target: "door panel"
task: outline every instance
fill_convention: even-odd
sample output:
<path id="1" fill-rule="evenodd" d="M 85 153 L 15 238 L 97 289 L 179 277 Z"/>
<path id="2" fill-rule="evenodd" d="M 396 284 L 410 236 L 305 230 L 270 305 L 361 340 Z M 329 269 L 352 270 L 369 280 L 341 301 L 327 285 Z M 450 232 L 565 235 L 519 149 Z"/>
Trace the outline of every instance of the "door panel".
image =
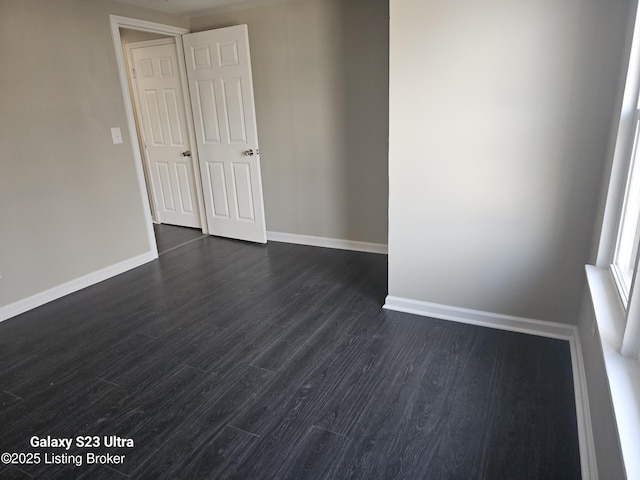
<path id="1" fill-rule="evenodd" d="M 174 199 L 171 184 L 170 171 L 170 167 L 167 162 L 156 162 L 158 174 L 160 181 L 160 191 L 162 196 L 163 202 L 163 209 L 171 212 L 175 211 Z"/>
<path id="2" fill-rule="evenodd" d="M 230 215 L 229 213 L 228 196 L 226 190 L 224 170 L 224 164 L 221 162 L 213 162 L 207 162 L 207 165 L 212 192 L 213 212 L 215 217 L 228 219 Z"/>
<path id="3" fill-rule="evenodd" d="M 218 123 L 217 105 L 215 97 L 214 81 L 204 81 L 202 82 L 196 82 L 196 93 L 197 97 L 191 101 L 198 107 L 199 118 L 201 119 L 201 136 L 203 144 L 209 143 L 220 144 L 220 131 Z"/>
<path id="4" fill-rule="evenodd" d="M 241 82 L 239 78 L 232 78 L 228 79 L 222 79 L 222 89 L 225 107 L 224 116 L 228 133 L 228 143 L 234 143 L 247 144 L 246 126 L 243 113 L 245 109 L 243 102 L 242 87 Z"/>
<path id="5" fill-rule="evenodd" d="M 235 181 L 234 184 L 237 193 L 236 197 L 238 201 L 238 215 L 240 219 L 251 221 L 255 221 L 254 209 L 252 203 L 248 200 L 253 197 L 253 188 L 251 180 L 250 167 L 246 164 L 239 164 L 237 163 L 233 165 L 233 177 Z"/>
<path id="6" fill-rule="evenodd" d="M 246 24 L 222 29 L 183 35 L 187 73 L 190 90 L 208 225 L 211 234 L 263 243 L 267 242 L 261 176 L 247 28 Z"/>
<path id="7" fill-rule="evenodd" d="M 158 220 L 162 223 L 201 228 L 193 164 L 190 156 L 182 156 L 189 148 L 187 124 L 180 79 L 177 52 L 175 43 L 149 46 L 130 44 L 131 62 L 136 74 L 135 82 L 147 159 L 149 166 L 151 188 L 157 212 Z"/>

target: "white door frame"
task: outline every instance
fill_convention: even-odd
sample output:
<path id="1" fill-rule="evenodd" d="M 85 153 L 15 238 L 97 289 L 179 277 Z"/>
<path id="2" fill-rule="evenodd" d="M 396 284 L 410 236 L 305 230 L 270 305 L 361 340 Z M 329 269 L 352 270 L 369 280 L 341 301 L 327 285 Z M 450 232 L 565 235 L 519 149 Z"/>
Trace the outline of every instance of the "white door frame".
<path id="1" fill-rule="evenodd" d="M 197 154 L 190 100 L 188 94 L 188 89 L 184 59 L 180 53 L 183 49 L 181 35 L 189 33 L 188 29 L 137 19 L 113 15 L 110 15 L 110 25 L 123 97 L 129 135 L 131 141 L 140 196 L 147 220 L 146 224 L 149 249 L 157 259 L 158 254 L 144 174 L 140 147 L 138 139 L 133 108 L 133 102 L 127 79 L 128 73 L 126 68 L 120 33 L 120 28 L 149 32 L 174 37 L 178 51 L 178 58 L 180 74 L 183 90 L 192 156 L 194 173 L 200 171 L 199 160 Z M 199 175 L 195 175 L 197 193 L 203 233 L 208 234 L 209 230 L 207 226 L 203 202 L 202 185 Z"/>

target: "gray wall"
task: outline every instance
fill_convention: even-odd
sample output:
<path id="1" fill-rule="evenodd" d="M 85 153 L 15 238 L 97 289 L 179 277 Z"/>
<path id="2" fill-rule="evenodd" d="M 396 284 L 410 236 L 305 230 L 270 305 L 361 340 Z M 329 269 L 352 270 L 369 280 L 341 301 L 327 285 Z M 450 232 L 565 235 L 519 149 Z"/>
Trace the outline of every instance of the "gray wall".
<path id="1" fill-rule="evenodd" d="M 144 211 L 138 187 L 109 27 L 109 14 L 135 17 L 188 28 L 189 20 L 127 6 L 107 0 L 88 1 L 0 0 L 0 59 L 12 67 L 0 70 L 0 85 L 7 94 L 0 96 L 0 144 L 4 146 L 0 163 L 0 306 L 7 305 L 148 251 Z M 286 3 L 192 20 L 193 31 L 239 23 L 249 23 L 256 94 L 268 230 L 381 243 L 387 243 L 388 4 L 384 1 L 293 0 Z M 121 126 L 124 144 L 112 145 L 109 128 Z"/>
<path id="2" fill-rule="evenodd" d="M 105 0 L 0 0 L 0 59 L 4 65 L 0 72 L 0 178 L 0 307 L 148 251 L 143 205 L 138 187 L 109 24 L 109 13 L 187 27 L 187 19 L 154 13 Z M 112 145 L 110 127 L 122 127 L 124 144 Z"/>
<path id="3" fill-rule="evenodd" d="M 610 123 L 614 112 L 628 7 L 624 0 L 490 0 L 478 3 L 455 0 L 392 0 L 391 5 L 390 44 L 390 130 L 389 295 L 455 306 L 573 324 L 577 319 L 607 145 Z"/>
<path id="4" fill-rule="evenodd" d="M 388 108 L 388 0 L 292 0 L 280 4 L 191 19 L 192 32 L 239 24 L 248 24 L 261 155 L 267 230 L 387 244 L 388 166 L 387 162 Z"/>

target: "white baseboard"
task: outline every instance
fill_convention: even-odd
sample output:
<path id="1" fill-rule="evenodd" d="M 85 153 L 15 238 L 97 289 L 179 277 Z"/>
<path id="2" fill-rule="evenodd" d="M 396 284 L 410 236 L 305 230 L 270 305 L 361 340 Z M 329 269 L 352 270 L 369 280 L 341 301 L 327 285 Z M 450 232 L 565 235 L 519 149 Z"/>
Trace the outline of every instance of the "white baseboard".
<path id="1" fill-rule="evenodd" d="M 575 327 L 568 325 L 545 321 L 506 315 L 438 304 L 392 296 L 387 296 L 384 307 L 386 309 L 416 314 L 418 315 L 482 326 L 548 337 L 568 340 L 573 338 Z"/>
<path id="2" fill-rule="evenodd" d="M 475 310 L 438 304 L 392 296 L 386 296 L 385 309 L 415 314 L 428 317 L 487 327 L 565 340 L 569 341 L 571 356 L 578 432 L 582 475 L 582 480 L 597 480 L 598 476 L 587 388 L 586 378 L 578 330 L 576 326 Z"/>
<path id="3" fill-rule="evenodd" d="M 93 272 L 65 283 L 0 308 L 0 322 L 18 315 L 52 301 L 100 282 L 120 274 L 154 260 L 158 256 L 151 252 L 143 254 Z"/>
<path id="4" fill-rule="evenodd" d="M 388 246 L 385 244 L 380 244 L 323 237 L 267 231 L 267 240 L 273 241 L 297 244 L 337 249 L 357 251 L 380 254 L 388 254 Z"/>
<path id="5" fill-rule="evenodd" d="M 583 480 L 598 480 L 598 472 L 596 459 L 596 455 L 588 394 L 586 375 L 579 333 L 576 326 L 574 335 L 570 340 L 574 386 L 578 432 L 580 450 L 582 477 Z"/>

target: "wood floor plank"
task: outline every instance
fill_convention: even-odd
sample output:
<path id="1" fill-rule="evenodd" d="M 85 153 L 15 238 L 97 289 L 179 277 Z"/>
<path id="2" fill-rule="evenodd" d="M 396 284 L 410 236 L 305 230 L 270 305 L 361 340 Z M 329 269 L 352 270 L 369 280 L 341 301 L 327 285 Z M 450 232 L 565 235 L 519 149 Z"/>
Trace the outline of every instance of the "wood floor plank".
<path id="1" fill-rule="evenodd" d="M 234 472 L 236 465 L 236 459 L 246 451 L 252 448 L 260 438 L 256 436 L 231 427 L 225 427 L 206 444 L 192 455 L 192 459 L 178 470 L 178 475 L 185 475 L 189 478 L 198 479 L 210 479 L 225 478 L 228 472 Z M 162 473 L 158 478 L 172 479 L 176 477 Z"/>
<path id="2" fill-rule="evenodd" d="M 230 473 L 236 470 L 236 459 L 253 446 L 259 440 L 258 436 L 231 427 L 225 426 L 208 439 L 206 443 L 193 444 L 189 442 L 185 443 L 176 440 L 169 442 L 163 450 L 158 453 L 157 459 L 152 458 L 148 466 L 135 473 L 135 478 L 146 479 L 165 479 L 169 480 L 177 478 L 206 479 L 229 478 Z"/>
<path id="3" fill-rule="evenodd" d="M 0 411 L 1 411 L 21 401 L 21 398 L 4 391 L 0 391 Z"/>
<path id="4" fill-rule="evenodd" d="M 356 348 L 360 348 L 361 339 L 346 336 L 339 344 L 339 330 L 348 330 L 352 324 L 348 320 L 355 320 L 358 316 L 342 310 L 335 319 L 340 319 L 339 323 L 329 322 L 303 345 L 291 359 L 287 367 L 278 372 L 261 395 L 231 421 L 231 425 L 251 433 L 262 435 L 272 426 L 273 422 L 280 423 L 280 412 L 286 408 L 287 400 L 291 398 L 295 399 L 297 391 L 304 390 L 305 380 L 309 375 L 313 376 L 320 364 L 321 367 L 329 357 L 342 358 L 342 352 Z"/>
<path id="5" fill-rule="evenodd" d="M 195 348 L 193 352 L 183 363 L 192 367 L 208 371 L 222 371 L 239 363 L 247 365 L 252 363 L 254 359 L 285 335 L 287 331 L 281 327 L 267 323 L 260 322 L 242 325 L 237 328 L 228 328 L 216 335 L 209 337 Z"/>
<path id="6" fill-rule="evenodd" d="M 254 367 L 240 367 L 230 371 L 228 375 L 217 379 L 215 390 L 202 401 L 195 405 L 191 413 L 183 422 L 180 429 L 168 436 L 163 446 L 152 456 L 136 468 L 134 474 L 143 478 L 178 478 L 185 472 L 190 471 L 193 475 L 202 470 L 201 464 L 211 462 L 202 455 L 208 458 L 212 445 L 218 441 L 218 437 L 226 427 L 228 421 L 234 413 L 259 392 L 262 386 L 273 374 Z M 248 433 L 240 437 L 258 438 Z"/>
<path id="7" fill-rule="evenodd" d="M 0 451 L 36 451 L 28 445 L 30 436 L 116 435 L 134 438 L 135 447 L 126 452 L 127 462 L 117 466 L 0 466 L 0 478 L 103 479 L 131 478 L 320 479 L 450 478 L 455 479 L 580 479 L 580 462 L 569 342 L 424 318 L 380 309 L 387 291 L 387 256 L 270 242 L 263 246 L 207 236 L 167 252 L 155 261 L 0 324 Z"/>
<path id="8" fill-rule="evenodd" d="M 276 371 L 289 363 L 292 357 L 296 355 L 302 347 L 306 345 L 315 335 L 325 328 L 334 316 L 340 316 L 341 313 L 339 309 L 332 305 L 328 305 L 320 308 L 311 308 L 298 313 L 297 318 L 297 323 L 294 324 L 277 340 L 268 347 L 263 349 L 261 353 L 252 361 L 252 365 Z M 349 313 L 349 318 L 354 316 Z"/>
<path id="9" fill-rule="evenodd" d="M 280 457 L 280 466 L 273 476 L 284 480 L 310 479 L 330 479 L 337 478 L 337 466 L 342 463 L 350 441 L 348 437 L 312 426 L 303 438 L 299 448 L 290 450 L 289 455 Z"/>
<path id="10" fill-rule="evenodd" d="M 422 380 L 423 372 L 432 370 L 447 371 L 437 367 L 438 357 L 448 357 L 448 350 L 433 348 L 449 331 L 441 321 L 423 322 L 405 322 L 398 320 L 387 324 L 386 335 L 371 339 L 364 353 L 355 359 L 349 374 L 342 378 L 340 383 L 327 392 L 320 408 L 313 415 L 313 424 L 343 434 L 349 434 L 368 404 L 376 399 L 376 393 L 382 384 L 417 385 Z"/>
<path id="11" fill-rule="evenodd" d="M 87 379 L 84 383 L 75 378 L 72 382 L 53 385 L 49 390 L 40 393 L 34 397 L 21 403 L 0 416 L 0 423 L 3 433 L 0 439 L 0 451 L 17 452 L 64 453 L 59 451 L 35 448 L 30 446 L 30 438 L 34 435 L 44 437 L 48 435 L 73 438 L 85 434 L 86 420 L 93 417 L 98 422 L 106 419 L 105 412 L 122 397 L 116 388 L 93 379 Z M 52 467 L 43 463 L 36 465 L 21 465 L 21 469 L 38 479 L 51 473 Z M 71 471 L 66 468 L 60 467 L 63 471 Z M 82 471 L 72 470 L 79 475 Z M 73 450 L 67 453 L 78 453 Z"/>
<path id="12" fill-rule="evenodd" d="M 47 389 L 26 400 L 17 402 L 0 412 L 0 423 L 3 433 L 0 437 L 0 449 L 12 447 L 27 447 L 29 439 L 33 432 L 46 431 L 51 428 L 61 430 L 84 412 L 92 409 L 94 404 L 108 396 L 111 401 L 118 396 L 114 394 L 114 387 L 94 378 L 69 378 L 68 381 L 54 384 Z"/>
<path id="13" fill-rule="evenodd" d="M 572 426 L 562 440 L 557 428 L 567 428 L 564 412 L 574 409 L 572 395 L 572 376 L 569 359 L 570 353 L 561 342 L 551 339 L 537 339 L 522 334 L 517 340 L 504 349 L 509 362 L 505 364 L 504 378 L 508 378 L 512 381 L 503 381 L 497 390 L 498 398 L 490 405 L 495 410 L 494 415 L 500 419 L 492 424 L 491 435 L 487 442 L 484 473 L 485 477 L 498 476 L 505 478 L 579 478 L 579 454 L 575 446 L 577 439 L 577 429 Z M 546 372 L 555 369 L 567 381 L 556 384 L 549 383 Z M 526 444 L 538 446 L 532 451 L 527 451 Z M 545 401 L 550 398 L 555 399 L 550 404 Z M 535 409 L 534 405 L 546 405 Z"/>
<path id="14" fill-rule="evenodd" d="M 19 469 L 20 468 L 10 465 L 4 468 L 0 467 L 0 477 L 4 480 L 30 480 L 34 478 L 34 477 Z"/>

